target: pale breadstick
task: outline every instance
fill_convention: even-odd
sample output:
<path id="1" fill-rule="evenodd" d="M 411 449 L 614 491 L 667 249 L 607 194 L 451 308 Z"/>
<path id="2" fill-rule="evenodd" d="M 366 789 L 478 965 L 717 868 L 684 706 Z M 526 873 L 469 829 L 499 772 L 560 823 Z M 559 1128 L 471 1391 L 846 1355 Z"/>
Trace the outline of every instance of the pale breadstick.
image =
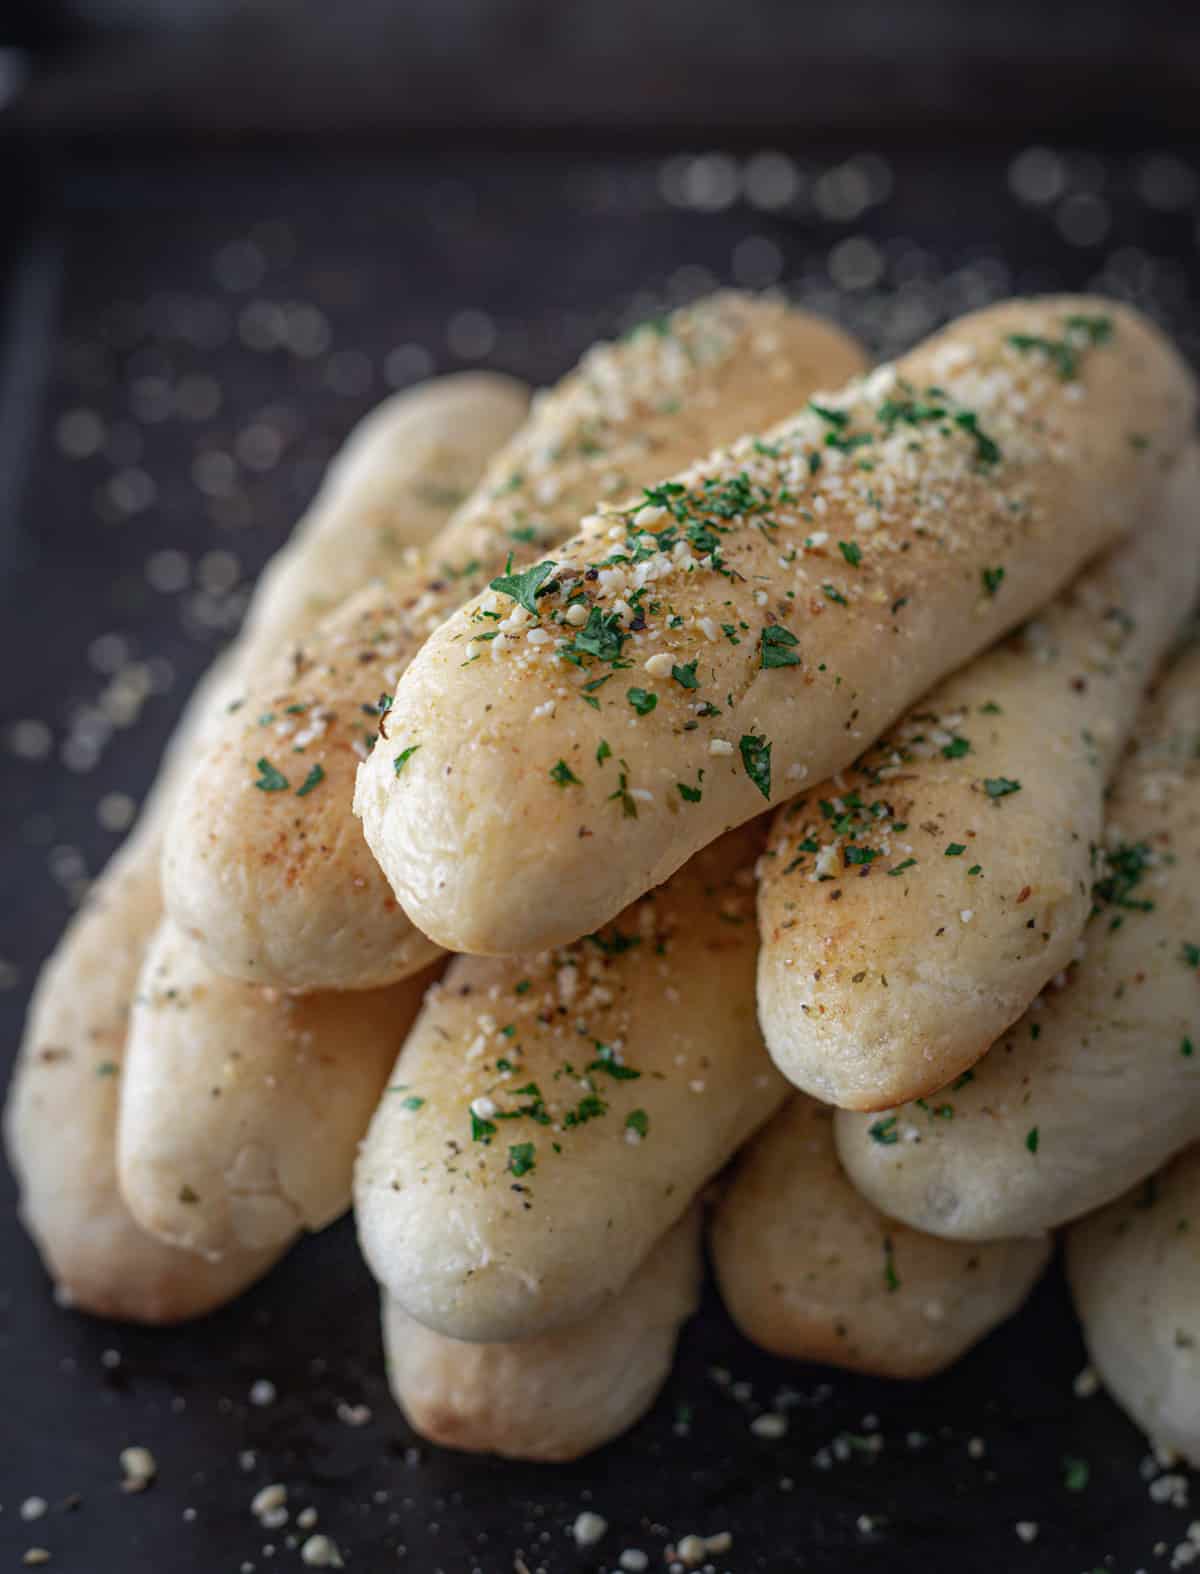
<path id="1" fill-rule="evenodd" d="M 161 773 L 134 830 L 100 878 L 39 977 L 4 1114 L 6 1146 L 21 1188 L 21 1212 L 65 1301 L 86 1310 L 136 1321 L 171 1322 L 200 1314 L 228 1299 L 265 1270 L 278 1251 L 232 1251 L 217 1265 L 166 1246 L 138 1228 L 119 1193 L 116 1169 L 118 1102 L 128 1020 L 141 962 L 162 914 L 159 869 L 163 824 L 175 785 L 213 723 L 234 699 L 239 661 L 252 659 L 255 643 L 290 637 L 297 628 L 252 612 L 253 633 L 240 640 L 197 689 L 170 743 Z M 449 450 L 461 456 L 460 485 L 472 485 L 485 456 L 473 438 L 456 438 L 457 416 L 468 415 L 485 431 L 493 426 L 480 385 L 470 379 L 461 402 L 447 405 L 438 383 L 425 390 L 448 424 Z M 344 466 L 334 489 L 336 507 L 323 489 L 293 539 L 349 537 L 357 523 Z M 278 619 L 306 616 L 307 600 L 296 585 L 280 595 Z M 402 428 L 410 428 L 416 396 L 391 409 Z M 511 385 L 496 383 L 497 409 L 512 412 Z M 392 472 L 402 497 L 415 477 L 401 466 Z M 414 543 L 428 531 L 428 512 L 416 510 Z M 374 483 L 357 472 L 375 509 L 383 501 Z M 445 477 L 445 453 L 436 450 L 435 475 Z M 393 529 L 402 534 L 405 516 L 397 516 Z"/>
<path id="2" fill-rule="evenodd" d="M 160 924 L 145 958 L 130 1020 L 118 1131 L 118 1166 L 122 1195 L 141 1227 L 169 1243 L 216 1258 L 232 1250 L 284 1245 L 303 1229 L 320 1230 L 349 1206 L 354 1153 L 431 977 L 422 973 L 384 990 L 294 997 L 216 975 L 169 920 Z"/>
<path id="3" fill-rule="evenodd" d="M 921 1378 L 943 1370 L 1022 1305 L 1050 1257 L 1048 1240 L 1013 1240 L 981 1245 L 946 1242 L 889 1219 L 855 1191 L 838 1162 L 833 1138 L 833 1110 L 797 1095 L 746 1148 L 713 1217 L 712 1248 L 717 1281 L 729 1312 L 749 1339 L 773 1353 L 893 1378 Z"/>
<path id="4" fill-rule="evenodd" d="M 642 329 L 626 342 L 594 348 L 552 393 L 539 399 L 529 423 L 492 463 L 483 484 L 421 563 L 363 591 L 302 644 L 257 672 L 244 702 L 197 760 L 173 815 L 163 868 L 167 908 L 217 969 L 236 977 L 295 990 L 378 987 L 427 964 L 437 950 L 404 915 L 365 844 L 350 807 L 356 768 L 377 737 L 377 709 L 425 638 L 458 604 L 504 571 L 508 557 L 521 565 L 566 536 L 598 497 L 630 494 L 656 476 L 764 421 L 773 421 L 826 377 L 847 375 L 864 363 L 856 346 L 832 326 L 776 303 L 726 293 L 678 312 L 658 330 Z M 321 777 L 319 786 L 299 805 L 294 792 L 311 773 Z M 284 778 L 293 791 L 268 789 Z"/>
<path id="5" fill-rule="evenodd" d="M 1200 1464 L 1200 1149 L 1192 1148 L 1137 1190 L 1073 1225 L 1067 1234 L 1067 1274 L 1092 1363 L 1115 1399 L 1154 1444 L 1175 1450 L 1193 1465 Z"/>
<path id="6" fill-rule="evenodd" d="M 1193 604 L 1200 579 L 1200 453 L 1181 459 L 1159 522 L 1110 553 L 1014 637 L 941 685 L 846 772 L 794 801 L 778 814 L 759 873 L 759 1018 L 771 1056 L 789 1080 L 827 1103 L 873 1111 L 933 1093 L 972 1065 L 1071 960 L 1091 908 L 1094 851 L 1103 827 L 1105 790 L 1133 726 L 1144 691 Z"/>
<path id="7" fill-rule="evenodd" d="M 453 1338 L 494 1341 L 528 1337 L 587 1319 L 621 1292 L 636 1268 L 709 1178 L 780 1103 L 787 1089 L 763 1050 L 754 1011 L 753 864 L 762 828 L 752 825 L 700 853 L 674 880 L 621 915 L 616 924 L 565 949 L 526 959 L 457 958 L 427 998 L 363 1145 L 354 1181 L 360 1242 L 372 1271 L 408 1315 Z"/>
<path id="8" fill-rule="evenodd" d="M 991 1239 L 1051 1229 L 1111 1200 L 1200 1136 L 1200 886 L 1200 648 L 1193 647 L 1170 669 L 1136 731 L 1137 750 L 1119 772 L 1107 812 L 1106 857 L 1098 869 L 1096 914 L 1085 931 L 1081 960 L 986 1055 L 968 1079 L 883 1118 L 841 1113 L 837 1128 L 839 1151 L 851 1178 L 866 1196 L 915 1227 L 958 1239 Z"/>
<path id="9" fill-rule="evenodd" d="M 385 1352 L 391 1390 L 411 1427 L 431 1441 L 451 1448 L 550 1463 L 578 1458 L 624 1432 L 647 1411 L 669 1374 L 679 1331 L 697 1307 L 701 1280 L 700 1207 L 695 1205 L 650 1252 L 618 1296 L 581 1322 L 510 1343 L 467 1343 L 433 1332 L 411 1318 L 384 1292 L 381 1303 Z"/>
<path id="10" fill-rule="evenodd" d="M 1048 600 L 1088 561 L 1157 504 L 1164 470 L 1186 440 L 1196 404 L 1191 373 L 1159 332 L 1131 310 L 1093 298 L 1012 302 L 968 317 L 843 393 L 820 398 L 761 440 L 746 439 L 646 493 L 643 504 L 587 519 L 573 539 L 507 590 L 489 590 L 449 618 L 424 646 L 397 687 L 385 741 L 359 770 L 356 804 L 369 843 L 413 922 L 443 946 L 483 954 L 516 953 L 566 941 L 602 923 L 724 829 L 844 767 L 920 694 Z"/>
<path id="11" fill-rule="evenodd" d="M 129 839 L 111 861 L 39 975 L 4 1112 L 5 1145 L 20 1188 L 20 1212 L 64 1303 L 103 1316 L 148 1323 L 169 1323 L 200 1315 L 232 1297 L 268 1269 L 277 1252 L 233 1252 L 216 1266 L 166 1246 L 138 1228 L 119 1194 L 115 1161 L 115 1139 L 121 1070 L 129 1011 L 142 954 L 159 920 L 158 841 L 172 757 L 176 763 L 201 725 L 205 710 L 228 693 L 227 674 L 214 671 L 187 711 L 158 788 Z"/>

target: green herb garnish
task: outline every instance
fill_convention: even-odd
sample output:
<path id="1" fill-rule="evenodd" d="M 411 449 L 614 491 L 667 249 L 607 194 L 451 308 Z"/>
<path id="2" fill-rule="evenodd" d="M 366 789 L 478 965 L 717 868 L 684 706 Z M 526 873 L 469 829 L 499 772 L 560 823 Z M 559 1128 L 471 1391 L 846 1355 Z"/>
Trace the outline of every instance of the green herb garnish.
<path id="1" fill-rule="evenodd" d="M 767 738 L 745 733 L 739 740 L 739 749 L 743 766 L 747 775 L 765 799 L 770 800 L 771 790 L 771 760 L 772 744 Z"/>
<path id="2" fill-rule="evenodd" d="M 489 588 L 510 597 L 532 615 L 537 616 L 536 598 L 545 592 L 546 583 L 553 574 L 555 566 L 552 561 L 537 564 L 518 574 L 512 574 L 512 555 L 510 552 L 504 574 L 491 580 Z"/>
<path id="3" fill-rule="evenodd" d="M 266 757 L 262 757 L 255 763 L 259 774 L 253 785 L 258 789 L 269 793 L 285 791 L 291 786 L 287 777 L 274 766 Z"/>
<path id="4" fill-rule="evenodd" d="M 534 1143 L 529 1142 L 511 1145 L 508 1151 L 508 1163 L 507 1167 L 510 1173 L 519 1178 L 534 1170 L 536 1166 L 535 1151 Z"/>
<path id="5" fill-rule="evenodd" d="M 800 658 L 795 652 L 795 648 L 798 644 L 798 639 L 791 631 L 781 625 L 769 625 L 762 629 L 760 637 L 760 666 L 764 669 L 796 666 L 800 665 Z"/>
<path id="6" fill-rule="evenodd" d="M 983 784 L 988 797 L 994 800 L 1013 794 L 1021 790 L 1021 782 L 1001 777 L 985 779 Z"/>
<path id="7" fill-rule="evenodd" d="M 297 790 L 296 797 L 304 797 L 316 788 L 325 778 L 325 772 L 322 766 L 318 763 L 312 766 L 303 783 Z"/>

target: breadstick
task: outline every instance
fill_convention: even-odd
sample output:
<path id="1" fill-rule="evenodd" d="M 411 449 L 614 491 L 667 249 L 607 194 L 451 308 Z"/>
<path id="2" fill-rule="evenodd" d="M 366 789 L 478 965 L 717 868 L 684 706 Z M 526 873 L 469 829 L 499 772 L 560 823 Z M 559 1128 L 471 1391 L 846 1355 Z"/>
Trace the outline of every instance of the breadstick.
<path id="1" fill-rule="evenodd" d="M 382 401 L 359 424 L 331 462 L 309 513 L 265 568 L 255 589 L 244 633 L 265 639 L 256 661 L 269 660 L 272 646 L 310 631 L 319 618 L 373 577 L 402 568 L 444 528 L 448 517 L 475 485 L 483 466 L 528 416 L 529 394 L 523 384 L 497 373 L 466 372 L 437 379 Z"/>
<path id="2" fill-rule="evenodd" d="M 761 845 L 759 825 L 733 833 L 699 854 L 674 880 L 621 915 L 616 924 L 559 951 L 525 959 L 456 958 L 426 1000 L 363 1145 L 354 1182 L 360 1242 L 374 1274 L 409 1316 L 452 1338 L 491 1342 L 531 1337 L 587 1319 L 610 1303 L 703 1185 L 780 1103 L 787 1088 L 764 1052 L 754 1010 L 753 860 Z"/>
<path id="3" fill-rule="evenodd" d="M 1156 1445 L 1172 1448 L 1193 1465 L 1200 1463 L 1200 1149 L 1191 1148 L 1145 1185 L 1071 1227 L 1067 1234 L 1066 1264 L 1069 1282 L 1093 1366 L 1118 1403 Z"/>
<path id="4" fill-rule="evenodd" d="M 1048 1240 L 1014 1240 L 976 1246 L 947 1242 L 892 1221 L 854 1191 L 838 1162 L 833 1139 L 833 1110 L 797 1095 L 746 1148 L 714 1215 L 711 1240 L 717 1280 L 730 1315 L 750 1340 L 775 1354 L 893 1378 L 919 1378 L 943 1371 L 1023 1303 L 1051 1256 Z"/>
<path id="5" fill-rule="evenodd" d="M 974 1064 L 1072 957 L 1091 908 L 1092 862 L 1104 821 L 1104 796 L 1150 680 L 1189 612 L 1200 584 L 1200 454 L 1192 451 L 1177 465 L 1161 521 L 1112 551 L 1015 637 L 979 658 L 927 697 L 846 773 L 813 789 L 779 812 L 760 868 L 758 1001 L 764 1036 L 774 1061 L 790 1080 L 827 1103 L 874 1111 L 933 1093 Z"/>
<path id="6" fill-rule="evenodd" d="M 163 935 L 143 974 L 143 1006 L 134 1013 L 122 1104 L 120 1148 L 123 1189 L 143 1225 L 169 1238 L 213 1253 L 244 1242 L 284 1239 L 302 1222 L 316 1228 L 345 1205 L 345 1185 L 357 1144 L 424 987 L 362 992 L 358 1003 L 322 993 L 303 1003 L 215 975 L 177 933 Z M 752 315 L 761 329 L 780 320 L 779 309 L 755 306 Z M 294 1020 L 304 1022 L 310 1048 L 298 1052 Z M 816 345 L 827 330 L 809 326 L 805 337 Z M 694 375 L 697 399 L 704 404 L 703 372 Z M 687 318 L 693 327 L 706 319 L 693 313 Z M 347 1053 L 347 1040 L 358 1040 L 356 1053 Z M 321 1131 L 314 1130 L 315 1112 L 321 1112 Z"/>
<path id="7" fill-rule="evenodd" d="M 484 482 L 423 562 L 364 590 L 308 639 L 256 673 L 245 700 L 194 766 L 173 814 L 164 867 L 166 906 L 216 969 L 232 976 L 294 990 L 378 987 L 428 964 L 437 948 L 411 925 L 374 861 L 350 809 L 356 767 L 387 724 L 378 714 L 420 643 L 458 604 L 504 571 L 510 555 L 514 571 L 566 536 L 597 496 L 627 495 L 663 472 L 763 421 L 775 420 L 823 377 L 846 374 L 864 364 L 853 342 L 827 324 L 778 304 L 736 295 L 721 295 L 675 314 L 660 331 L 642 330 L 625 342 L 593 349 L 554 392 L 538 401 L 531 420 L 493 463 Z M 307 779 L 317 784 L 301 804 L 295 793 Z"/>
<path id="8" fill-rule="evenodd" d="M 165 1245 L 138 1229 L 119 1192 L 116 1167 L 118 1104 L 129 1014 L 143 957 L 162 915 L 159 869 L 164 821 L 181 774 L 237 692 L 239 662 L 252 659 L 256 642 L 288 637 L 296 631 L 252 610 L 254 633 L 239 641 L 196 690 L 173 737 L 157 781 L 134 830 L 94 887 L 39 977 L 5 1110 L 5 1143 L 21 1188 L 21 1213 L 64 1300 L 84 1310 L 135 1321 L 172 1322 L 196 1316 L 229 1299 L 268 1268 L 279 1251 L 231 1251 L 215 1265 Z M 494 429 L 484 390 L 473 378 L 464 384 L 462 401 L 446 403 L 439 383 L 387 406 L 401 431 L 410 430 L 415 408 L 425 396 L 435 400 L 447 425 L 447 451 L 458 455 L 460 485 L 472 485 L 485 456 L 470 433 Z M 336 507 L 323 489 L 293 539 L 351 537 L 358 517 L 347 488 L 357 468 L 353 463 L 335 484 Z M 296 584 L 280 598 L 280 620 L 308 602 Z M 398 499 L 407 495 L 418 474 L 401 465 L 394 473 Z M 513 395 L 509 383 L 497 381 L 494 396 L 511 421 Z M 429 529 L 428 512 L 423 506 L 414 512 L 414 545 Z M 440 479 L 446 476 L 445 451 L 428 449 Z M 407 529 L 407 514 L 399 514 L 391 527 L 399 538 Z M 458 436 L 458 417 L 471 416 L 472 430 Z M 382 495 L 371 485 L 372 508 L 382 506 Z M 380 434 L 377 420 L 370 434 L 373 444 Z"/>
<path id="9" fill-rule="evenodd" d="M 147 952 L 130 1019 L 118 1129 L 118 1168 L 122 1194 L 140 1227 L 169 1243 L 216 1258 L 232 1250 L 285 1245 L 302 1229 L 322 1229 L 349 1206 L 354 1153 L 431 977 L 422 973 L 384 990 L 296 997 L 216 975 L 169 920 L 160 924 Z"/>
<path id="10" fill-rule="evenodd" d="M 724 829 L 842 768 L 934 683 L 1025 618 L 1151 507 L 1188 433 L 1196 401 L 1190 372 L 1158 331 L 1129 309 L 1083 296 L 1012 302 L 963 319 L 899 361 L 836 395 L 823 396 L 762 439 L 745 439 L 645 493 L 641 504 L 592 516 L 552 558 L 466 604 L 429 639 L 397 687 L 385 739 L 359 770 L 356 804 L 368 841 L 411 919 L 451 950 L 514 954 L 564 942 L 597 927 Z"/>
<path id="11" fill-rule="evenodd" d="M 695 1204 L 651 1252 L 616 1298 L 579 1323 L 510 1343 L 467 1343 L 433 1332 L 411 1318 L 384 1292 L 382 1299 L 385 1353 L 392 1392 L 411 1427 L 430 1441 L 451 1448 L 551 1463 L 578 1458 L 624 1432 L 647 1411 L 669 1374 L 680 1329 L 697 1308 L 701 1280 L 700 1209 Z"/>
<path id="12" fill-rule="evenodd" d="M 1200 648 L 1192 646 L 1169 671 L 1137 727 L 1135 752 L 1117 775 L 1095 890 L 1097 912 L 1085 931 L 1081 960 L 989 1052 L 971 1073 L 932 1099 L 882 1117 L 840 1114 L 837 1129 L 839 1152 L 853 1182 L 872 1201 L 915 1227 L 956 1239 L 985 1240 L 1052 1229 L 1115 1198 L 1200 1136 L 1200 897 L 1195 876 L 1200 857 Z"/>
<path id="13" fill-rule="evenodd" d="M 276 1252 L 233 1252 L 216 1265 L 167 1247 L 138 1228 L 119 1194 L 115 1161 L 115 1130 L 126 1029 L 141 957 L 159 919 L 158 848 L 163 806 L 171 772 L 202 723 L 205 710 L 229 691 L 216 668 L 189 705 L 161 779 L 136 828 L 97 881 L 39 976 L 4 1113 L 5 1146 L 20 1187 L 20 1211 L 65 1304 L 103 1316 L 145 1323 L 171 1323 L 198 1316 L 236 1295 L 270 1266 Z"/>

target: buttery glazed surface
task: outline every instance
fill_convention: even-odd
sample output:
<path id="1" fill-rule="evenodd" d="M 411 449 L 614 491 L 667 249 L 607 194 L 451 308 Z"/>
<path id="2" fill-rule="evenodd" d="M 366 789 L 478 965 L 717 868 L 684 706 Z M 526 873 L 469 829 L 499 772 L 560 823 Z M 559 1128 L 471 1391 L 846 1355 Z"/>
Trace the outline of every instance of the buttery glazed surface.
<path id="1" fill-rule="evenodd" d="M 968 317 L 841 394 L 817 397 L 788 422 L 693 465 L 630 508 L 600 511 L 516 589 L 486 591 L 449 618 L 424 645 L 397 687 L 386 740 L 360 768 L 356 801 L 367 838 L 410 916 L 427 935 L 456 950 L 510 955 L 568 942 L 604 923 L 728 827 L 843 767 L 935 682 L 1042 605 L 1086 563 L 1158 503 L 1166 469 L 1185 443 L 1196 408 L 1191 374 L 1162 335 L 1132 310 L 1083 296 L 1011 302 Z M 993 594 L 987 575 L 1005 571 Z"/>

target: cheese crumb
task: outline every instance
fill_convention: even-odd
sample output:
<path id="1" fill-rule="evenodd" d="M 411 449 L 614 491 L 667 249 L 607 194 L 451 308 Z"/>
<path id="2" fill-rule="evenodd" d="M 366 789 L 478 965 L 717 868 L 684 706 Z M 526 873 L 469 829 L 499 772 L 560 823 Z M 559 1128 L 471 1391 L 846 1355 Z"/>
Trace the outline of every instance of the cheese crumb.
<path id="1" fill-rule="evenodd" d="M 287 1488 L 281 1483 L 274 1483 L 263 1487 L 256 1493 L 251 1502 L 251 1512 L 260 1519 L 267 1515 L 272 1515 L 285 1506 L 287 1499 Z"/>
<path id="2" fill-rule="evenodd" d="M 1082 1398 L 1088 1398 L 1094 1396 L 1100 1388 L 1099 1378 L 1094 1368 L 1089 1365 L 1084 1367 L 1076 1376 L 1073 1382 L 1073 1391 L 1076 1396 Z"/>
<path id="3" fill-rule="evenodd" d="M 138 1492 L 144 1490 L 157 1475 L 157 1463 L 152 1453 L 144 1447 L 138 1446 L 124 1448 L 120 1455 L 120 1464 L 125 1478 L 122 1483 L 122 1490 L 126 1492 Z"/>
<path id="4" fill-rule="evenodd" d="M 608 1528 L 607 1521 L 601 1516 L 591 1511 L 583 1511 L 577 1516 L 572 1528 L 572 1535 L 577 1545 L 581 1547 L 592 1546 L 599 1542 L 605 1534 Z"/>
<path id="5" fill-rule="evenodd" d="M 317 1534 L 308 1538 L 301 1547 L 301 1559 L 304 1564 L 311 1567 L 334 1568 L 344 1567 L 338 1546 L 325 1534 Z"/>
<path id="6" fill-rule="evenodd" d="M 658 652 L 648 658 L 644 664 L 644 670 L 652 676 L 658 678 L 665 678 L 670 676 L 673 664 L 672 656 L 666 652 Z"/>

